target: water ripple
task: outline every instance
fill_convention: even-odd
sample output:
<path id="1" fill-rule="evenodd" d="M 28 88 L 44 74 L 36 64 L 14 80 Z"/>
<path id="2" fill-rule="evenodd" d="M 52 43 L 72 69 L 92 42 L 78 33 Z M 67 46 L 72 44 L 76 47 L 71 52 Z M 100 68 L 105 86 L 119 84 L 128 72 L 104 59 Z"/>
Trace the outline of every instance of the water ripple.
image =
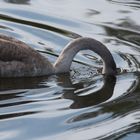
<path id="1" fill-rule="evenodd" d="M 70 73 L 58 75 L 30 78 L 0 79 L 0 133 L 1 139 L 6 140 L 12 139 L 16 140 L 35 139 L 47 140 L 64 139 L 76 139 L 80 140 L 93 139 L 139 139 L 139 132 L 140 96 L 139 98 L 140 86 L 139 82 L 140 76 L 140 43 L 139 8 L 139 0 L 130 0 L 126 1 L 122 0 L 89 0 L 85 1 L 81 0 L 60 1 L 50 0 L 39 0 L 35 1 L 31 0 L 2 0 L 0 3 L 0 33 L 12 36 L 28 44 L 50 60 L 53 63 L 67 43 L 71 40 L 81 36 L 85 36 L 92 37 L 104 43 L 111 52 L 117 64 L 119 74 L 115 76 L 106 76 L 100 74 L 103 65 L 100 57 L 96 54 L 89 51 L 82 51 L 77 54 L 72 64 Z"/>

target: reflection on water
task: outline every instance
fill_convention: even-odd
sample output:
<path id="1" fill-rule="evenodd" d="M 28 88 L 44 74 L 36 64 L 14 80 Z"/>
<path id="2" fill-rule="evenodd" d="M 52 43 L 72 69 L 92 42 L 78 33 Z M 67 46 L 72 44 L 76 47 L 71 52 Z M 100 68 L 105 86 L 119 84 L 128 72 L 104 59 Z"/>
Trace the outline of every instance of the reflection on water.
<path id="1" fill-rule="evenodd" d="M 95 81 L 92 81 L 87 84 L 89 84 L 89 87 L 84 88 L 84 85 L 80 84 L 81 85 L 76 84 L 76 86 L 74 89 L 71 87 L 72 85 L 71 81 L 68 78 L 64 77 L 60 78 L 64 80 L 63 83 L 64 83 L 69 87 L 67 87 L 68 89 L 71 88 L 71 90 L 64 90 L 63 97 L 63 98 L 72 100 L 73 102 L 71 106 L 70 107 L 70 108 L 74 108 L 74 109 L 78 108 L 82 108 L 90 106 L 93 106 L 98 104 L 104 102 L 110 98 L 113 94 L 116 78 L 111 76 L 105 76 L 104 79 L 103 87 L 97 91 L 94 92 L 92 91 L 93 87 L 90 87 L 90 85 L 96 84 L 95 83 Z M 83 93 L 88 93 L 88 95 L 82 96 L 78 95 Z M 85 84 L 84 82 L 83 84 Z M 78 86 L 78 90 L 77 88 Z M 90 91 L 90 95 L 89 93 Z"/>
<path id="2" fill-rule="evenodd" d="M 46 57 L 53 63 L 56 59 L 65 45 L 71 40 L 80 36 L 86 36 L 93 37 L 105 44 L 111 52 L 119 69 L 119 73 L 116 77 L 101 75 L 99 72 L 102 66 L 101 58 L 97 55 L 90 51 L 82 51 L 77 54 L 71 68 L 71 72 L 67 74 L 30 78 L 0 79 L 0 135 L 2 140 L 14 139 L 12 140 L 39 139 L 52 140 L 59 139 L 63 140 L 74 139 L 82 140 L 93 139 L 139 139 L 140 137 L 139 117 L 140 113 L 139 107 L 140 103 L 139 97 L 140 87 L 139 81 L 140 77 L 140 25 L 139 14 L 140 2 L 137 0 L 98 0 L 90 1 L 78 0 L 62 1 L 48 0 L 47 2 L 44 0 L 0 0 L 0 33 L 12 36 L 25 42 L 36 49 Z"/>
<path id="3" fill-rule="evenodd" d="M 81 83 L 74 84 L 73 85 L 69 75 L 64 75 L 66 76 L 60 75 L 56 78 L 56 82 L 58 83 L 57 87 L 58 86 L 62 87 L 63 91 L 62 98 L 72 100 L 73 102 L 70 108 L 81 108 L 96 105 L 105 101 L 112 97 L 116 81 L 116 77 L 112 76 L 107 76 L 103 77 L 103 85 L 100 90 L 94 91 L 93 92 L 93 87 L 90 85 L 95 85 L 95 81 L 96 82 L 101 79 L 90 81 L 86 87 L 85 86 L 86 83 L 81 82 Z M 28 92 L 28 89 L 41 89 L 49 87 L 49 86 L 41 84 L 43 81 L 47 81 L 48 78 L 43 77 L 40 77 L 36 78 L 31 78 L 11 79 L 1 79 L 0 82 L 0 89 L 1 93 L 0 96 L 0 100 L 5 100 L 14 99 L 21 96 L 19 95 L 24 93 Z M 19 104 L 27 103 L 31 102 L 33 101 L 31 101 L 19 102 Z M 89 95 L 77 95 L 83 93 L 88 93 L 88 94 Z M 15 103 L 11 103 L 10 106 L 15 105 L 15 104 Z M 6 107 L 6 104 L 4 104 L 0 106 Z M 16 105 L 18 105 L 18 103 L 17 102 Z M 91 93 L 89 94 L 88 91 L 89 92 Z M 10 105 L 8 104 L 7 104 L 8 106 Z"/>

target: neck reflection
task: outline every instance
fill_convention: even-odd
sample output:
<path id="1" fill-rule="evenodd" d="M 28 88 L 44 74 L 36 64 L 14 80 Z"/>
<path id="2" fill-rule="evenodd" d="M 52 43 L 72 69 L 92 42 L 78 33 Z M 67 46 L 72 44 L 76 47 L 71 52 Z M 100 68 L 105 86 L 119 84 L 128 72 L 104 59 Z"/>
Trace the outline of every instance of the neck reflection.
<path id="1" fill-rule="evenodd" d="M 70 79 L 69 75 L 62 75 L 58 77 L 58 82 L 60 87 L 61 85 L 64 89 L 63 92 L 64 92 L 62 96 L 65 99 L 69 99 L 73 101 L 73 102 L 70 106 L 70 108 L 74 109 L 78 109 L 87 107 L 96 105 L 101 103 L 104 102 L 112 97 L 114 89 L 116 82 L 116 77 L 114 76 L 104 76 L 103 79 L 103 84 L 102 88 L 97 91 L 94 92 L 88 95 L 80 96 L 76 93 L 75 94 L 75 90 L 81 89 L 84 88 L 84 85 L 80 83 L 76 84 L 72 84 L 71 80 Z"/>
<path id="2" fill-rule="evenodd" d="M 76 90 L 80 90 L 85 88 L 84 81 L 83 83 L 79 82 L 77 84 L 73 84 L 70 78 L 70 75 L 66 74 L 62 74 L 64 75 L 58 75 L 54 78 L 57 78 L 55 79 L 58 86 L 62 87 L 62 93 L 60 96 L 65 99 L 68 99 L 73 101 L 71 105 L 70 104 L 70 108 L 74 109 L 85 108 L 87 107 L 96 105 L 101 103 L 104 102 L 112 97 L 114 89 L 116 82 L 116 77 L 112 76 L 104 76 L 103 79 L 103 85 L 98 91 L 94 91 L 91 93 L 87 95 L 82 95 L 84 96 L 79 95 L 80 92 L 76 92 Z M 30 89 L 47 88 L 47 86 L 39 83 L 50 81 L 49 80 L 48 81 L 49 77 L 39 77 L 35 78 L 30 78 L 12 79 L 1 79 L 0 82 L 0 89 L 1 93 L 0 100 L 4 100 L 17 97 L 24 92 L 26 92 L 26 90 L 24 91 L 21 89 Z M 12 90 L 10 92 L 10 94 L 5 94 L 5 92 L 3 92 L 8 90 Z M 88 92 L 88 90 L 92 90 L 92 88 L 88 89 L 88 88 L 84 90 L 84 92 Z M 96 81 L 92 82 L 92 80 L 90 84 L 92 84 L 94 85 Z M 11 93 L 14 92 L 13 94 Z M 16 91 L 17 89 L 17 93 Z"/>

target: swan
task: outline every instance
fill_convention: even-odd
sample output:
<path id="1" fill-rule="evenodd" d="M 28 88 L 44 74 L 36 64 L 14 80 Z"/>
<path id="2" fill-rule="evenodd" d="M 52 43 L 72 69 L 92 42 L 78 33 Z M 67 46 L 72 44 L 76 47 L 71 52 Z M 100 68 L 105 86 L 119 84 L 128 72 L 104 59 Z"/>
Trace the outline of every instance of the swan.
<path id="1" fill-rule="evenodd" d="M 103 60 L 103 67 L 102 74 L 111 75 L 116 75 L 117 71 L 116 70 L 116 64 L 109 50 L 101 43 L 93 38 L 83 37 L 78 38 L 69 43 L 62 51 L 54 64 L 51 64 L 48 60 L 48 59 L 43 56 L 37 51 L 29 46 L 23 42 L 16 39 L 15 38 L 4 35 L 0 35 L 0 77 L 5 77 L 3 78 L 10 77 L 31 77 L 48 75 L 61 73 L 65 73 L 70 71 L 70 67 L 73 59 L 76 54 L 81 50 L 91 50 L 100 55 Z"/>

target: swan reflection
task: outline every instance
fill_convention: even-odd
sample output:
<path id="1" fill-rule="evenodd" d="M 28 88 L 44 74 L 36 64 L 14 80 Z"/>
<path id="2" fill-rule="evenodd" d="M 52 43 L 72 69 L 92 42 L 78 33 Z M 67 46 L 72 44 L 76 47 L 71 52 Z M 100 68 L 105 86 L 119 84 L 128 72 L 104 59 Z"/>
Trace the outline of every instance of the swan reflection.
<path id="1" fill-rule="evenodd" d="M 98 91 L 92 91 L 92 89 L 93 88 L 85 89 L 84 93 L 85 91 L 86 93 L 89 89 L 93 92 L 88 95 L 80 96 L 76 93 L 74 92 L 79 89 L 84 89 L 85 87 L 84 83 L 73 84 L 71 81 L 70 76 L 69 74 L 62 75 L 57 75 L 55 81 L 57 85 L 58 86 L 62 88 L 62 94 L 59 96 L 62 96 L 62 98 L 72 100 L 73 102 L 70 106 L 70 108 L 82 108 L 99 104 L 100 103 L 104 102 L 110 98 L 113 94 L 114 88 L 116 81 L 116 77 L 112 76 L 106 76 L 102 77 L 103 79 L 103 86 Z M 48 79 L 52 77 L 39 77 L 37 78 L 24 78 L 16 79 L 18 78 L 6 79 L 0 79 L 0 98 L 1 100 L 5 100 L 9 99 L 18 98 L 20 95 L 21 94 L 28 92 L 30 90 L 34 89 L 38 91 L 39 93 L 41 90 L 46 91 L 49 86 L 45 84 L 41 84 L 41 83 L 49 81 L 50 80 Z M 93 85 L 98 81 L 94 80 L 96 81 L 91 81 L 90 85 L 93 84 Z M 32 102 L 31 99 L 30 102 Z"/>

